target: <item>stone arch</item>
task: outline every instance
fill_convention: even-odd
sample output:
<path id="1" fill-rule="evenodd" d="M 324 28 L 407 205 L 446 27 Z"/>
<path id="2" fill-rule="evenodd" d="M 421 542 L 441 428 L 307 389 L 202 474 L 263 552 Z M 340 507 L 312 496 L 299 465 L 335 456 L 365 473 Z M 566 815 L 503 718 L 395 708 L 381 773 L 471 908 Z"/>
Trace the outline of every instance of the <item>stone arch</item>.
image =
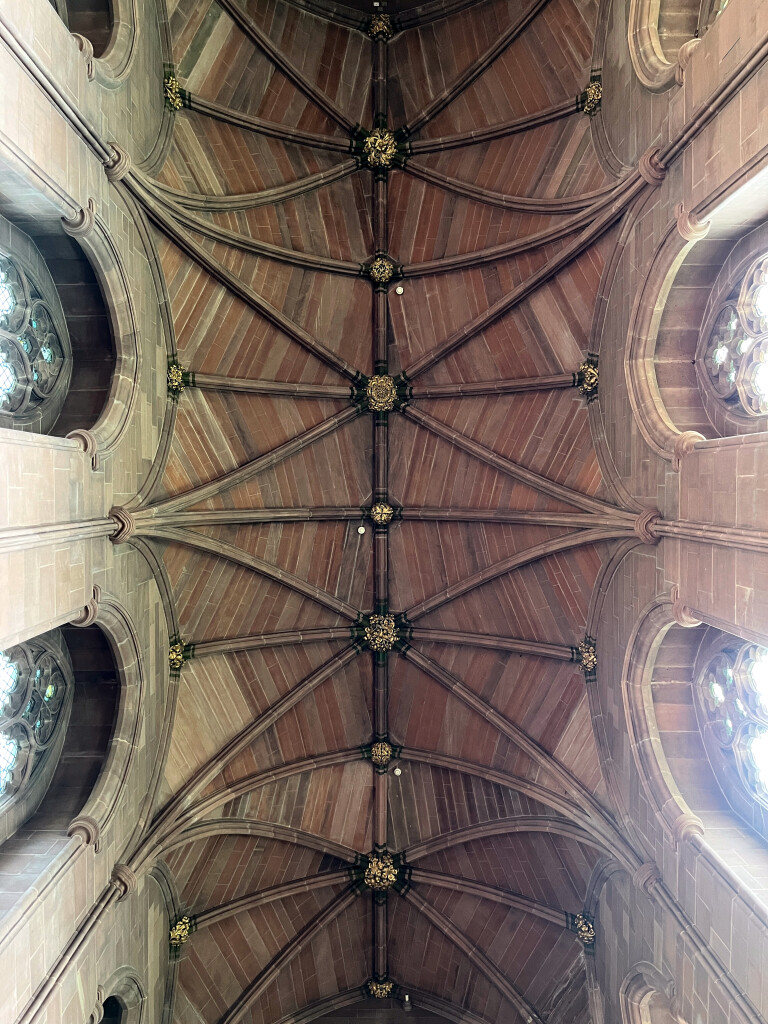
<path id="1" fill-rule="evenodd" d="M 79 813 L 69 822 L 68 835 L 82 835 L 86 843 L 98 844 L 101 836 L 110 823 L 117 807 L 139 743 L 145 679 L 140 643 L 136 629 L 126 610 L 115 600 L 108 595 L 99 599 L 94 624 L 104 635 L 111 651 L 117 676 L 119 691 L 114 727 L 107 755 L 97 780 L 86 802 Z"/>
<path id="2" fill-rule="evenodd" d="M 72 219 L 63 221 L 65 232 L 73 238 L 85 255 L 92 270 L 103 301 L 105 315 L 108 319 L 114 354 L 113 369 L 106 384 L 103 404 L 95 421 L 85 426 L 75 426 L 71 416 L 67 426 L 71 428 L 67 436 L 76 438 L 96 465 L 111 454 L 119 443 L 128 424 L 136 401 L 140 363 L 139 334 L 136 315 L 127 269 L 104 221 L 89 207 Z"/>
<path id="3" fill-rule="evenodd" d="M 654 454 L 675 464 L 700 441 L 767 429 L 768 416 L 747 416 L 732 412 L 707 394 L 699 364 L 699 341 L 709 329 L 739 270 L 746 271 L 758 251 L 768 251 L 768 229 L 760 222 L 768 213 L 768 207 L 758 172 L 764 164 L 751 168 L 747 180 L 733 181 L 693 215 L 678 203 L 675 222 L 670 223 L 650 262 L 632 310 L 625 349 L 625 369 L 629 399 L 638 428 Z"/>
<path id="4" fill-rule="evenodd" d="M 768 854 L 755 832 L 765 835 L 765 811 L 740 788 L 721 783 L 710 762 L 700 729 L 692 688 L 702 661 L 715 638 L 724 636 L 721 627 L 686 619 L 686 610 L 670 599 L 659 599 L 644 610 L 630 638 L 622 673 L 625 716 L 634 764 L 650 806 L 674 845 L 690 841 L 720 876 L 765 920 L 766 910 L 744 876 L 733 871 L 734 864 L 748 865 L 750 873 L 759 875 L 768 870 Z"/>
<path id="5" fill-rule="evenodd" d="M 622 1024 L 686 1024 L 679 1012 L 675 984 L 649 963 L 641 962 L 634 966 L 622 983 L 619 993 L 619 1001 L 622 1017 Z"/>
<path id="6" fill-rule="evenodd" d="M 710 0 L 630 0 L 628 35 L 628 46 L 633 69 L 636 75 L 645 88 L 655 92 L 666 90 L 676 83 L 682 84 L 681 72 L 690 56 L 691 49 L 697 45 L 702 19 L 702 8 L 711 6 Z M 708 20 L 704 17 L 705 27 Z"/>
<path id="7" fill-rule="evenodd" d="M 146 992 L 133 968 L 126 966 L 122 966 L 112 974 L 100 989 L 103 994 L 102 1008 L 104 1024 L 143 1024 L 146 1001 Z"/>

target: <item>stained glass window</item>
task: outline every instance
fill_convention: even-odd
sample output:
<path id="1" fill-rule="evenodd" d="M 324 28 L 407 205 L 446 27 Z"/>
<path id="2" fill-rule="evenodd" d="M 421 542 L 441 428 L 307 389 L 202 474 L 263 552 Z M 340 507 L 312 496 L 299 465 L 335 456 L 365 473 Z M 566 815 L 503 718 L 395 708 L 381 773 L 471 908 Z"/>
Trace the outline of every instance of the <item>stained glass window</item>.
<path id="1" fill-rule="evenodd" d="M 704 714 L 706 728 L 722 751 L 733 756 L 742 780 L 749 791 L 768 804 L 768 648 L 747 643 L 720 651 L 712 658 L 699 679 L 698 690 L 699 702 Z"/>
<path id="2" fill-rule="evenodd" d="M 0 796 L 16 792 L 30 776 L 54 738 L 71 690 L 60 664 L 61 653 L 54 642 L 39 638 L 0 652 Z"/>
<path id="3" fill-rule="evenodd" d="M 708 335 L 699 347 L 698 358 L 705 368 L 707 381 L 719 399 L 727 403 L 735 412 L 750 416 L 768 416 L 768 254 L 755 261 L 733 290 L 739 294 L 729 300 L 718 311 Z"/>
<path id="4" fill-rule="evenodd" d="M 52 392 L 64 364 L 65 356 L 60 336 L 52 313 L 35 284 L 16 261 L 0 251 L 0 411 L 17 415 L 39 404 Z"/>

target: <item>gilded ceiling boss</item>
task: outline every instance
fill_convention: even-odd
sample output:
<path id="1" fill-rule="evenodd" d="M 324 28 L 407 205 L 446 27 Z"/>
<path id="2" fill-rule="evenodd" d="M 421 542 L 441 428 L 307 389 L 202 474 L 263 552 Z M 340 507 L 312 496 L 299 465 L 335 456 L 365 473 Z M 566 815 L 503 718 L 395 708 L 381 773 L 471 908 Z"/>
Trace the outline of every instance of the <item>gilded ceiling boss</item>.
<path id="1" fill-rule="evenodd" d="M 768 475 L 768 153 L 761 115 L 768 89 L 768 4 L 762 0 L 519 0 L 216 0 L 2 0 L 0 17 L 0 509 L 0 902 L 1 1024 L 397 1024 L 402 1014 L 441 1024 L 766 1024 L 768 959 L 768 524 L 762 483 Z"/>

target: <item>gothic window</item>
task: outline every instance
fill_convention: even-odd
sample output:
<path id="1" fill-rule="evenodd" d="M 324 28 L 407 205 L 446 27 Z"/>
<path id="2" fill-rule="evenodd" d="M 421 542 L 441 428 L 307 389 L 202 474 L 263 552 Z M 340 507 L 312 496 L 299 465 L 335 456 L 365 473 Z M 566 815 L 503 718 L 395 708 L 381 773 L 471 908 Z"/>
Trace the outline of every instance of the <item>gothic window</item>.
<path id="1" fill-rule="evenodd" d="M 72 696 L 67 666 L 63 665 L 63 655 L 56 643 L 56 634 L 49 635 L 0 651 L 0 798 L 11 796 L 20 792 L 44 758 L 62 721 L 68 717 L 63 712 L 68 709 Z"/>
<path id="2" fill-rule="evenodd" d="M 723 775 L 717 768 L 736 766 L 743 787 L 768 807 L 768 649 L 748 642 L 737 646 L 725 646 L 711 658 L 701 674 L 696 687 L 705 743 L 716 774 L 722 779 Z"/>
<path id="3" fill-rule="evenodd" d="M 718 310 L 708 330 L 703 333 L 697 352 L 697 363 L 704 368 L 704 378 L 711 393 L 739 416 L 758 417 L 768 415 L 768 254 L 762 254 L 750 267 L 745 275 L 735 283 L 729 299 Z"/>
<path id="4" fill-rule="evenodd" d="M 54 316 L 35 283 L 16 260 L 0 250 L 0 413 L 9 414 L 15 419 L 39 406 L 54 392 L 65 362 L 65 349 Z"/>

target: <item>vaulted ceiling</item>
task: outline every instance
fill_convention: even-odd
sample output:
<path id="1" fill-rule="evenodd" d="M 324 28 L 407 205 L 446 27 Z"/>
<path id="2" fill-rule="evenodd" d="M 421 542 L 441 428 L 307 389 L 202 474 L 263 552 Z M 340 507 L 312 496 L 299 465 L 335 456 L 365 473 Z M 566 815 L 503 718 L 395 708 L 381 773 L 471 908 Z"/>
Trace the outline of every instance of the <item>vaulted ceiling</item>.
<path id="1" fill-rule="evenodd" d="M 395 6 L 395 36 L 374 41 L 364 32 L 372 7 L 280 0 L 182 0 L 168 4 L 176 75 L 187 92 L 165 163 L 153 178 L 133 171 L 126 184 L 152 225 L 167 286 L 179 362 L 191 377 L 178 402 L 165 465 L 135 515 L 135 530 L 165 564 L 180 635 L 187 647 L 154 840 L 197 927 L 178 965 L 175 1020 L 221 1024 L 361 1017 L 384 1005 L 392 1022 L 400 1004 L 364 998 L 369 979 L 390 979 L 415 1002 L 418 1020 L 589 1020 L 583 946 L 568 924 L 586 905 L 590 876 L 617 839 L 601 801 L 601 777 L 577 646 L 589 629 L 590 601 L 603 564 L 632 534 L 635 517 L 601 475 L 577 372 L 590 350 L 599 284 L 624 210 L 637 192 L 637 177 L 615 181 L 602 168 L 577 98 L 589 80 L 596 5 L 592 0 L 514 0 Z M 373 170 L 349 140 L 379 122 L 397 133 L 404 166 Z M 358 880 L 367 855 L 383 847 L 402 856 L 398 889 L 378 896 Z M 371 375 L 392 377 L 399 391 L 393 411 L 373 413 L 364 392 Z M 362 632 L 370 614 L 395 615 L 396 643 L 376 654 Z M 360 268 L 383 251 L 403 270 L 380 286 Z M 384 737 L 396 749 L 386 771 L 379 771 L 361 749 Z M 375 525 L 368 512 L 376 501 L 393 507 L 392 522 Z"/>

